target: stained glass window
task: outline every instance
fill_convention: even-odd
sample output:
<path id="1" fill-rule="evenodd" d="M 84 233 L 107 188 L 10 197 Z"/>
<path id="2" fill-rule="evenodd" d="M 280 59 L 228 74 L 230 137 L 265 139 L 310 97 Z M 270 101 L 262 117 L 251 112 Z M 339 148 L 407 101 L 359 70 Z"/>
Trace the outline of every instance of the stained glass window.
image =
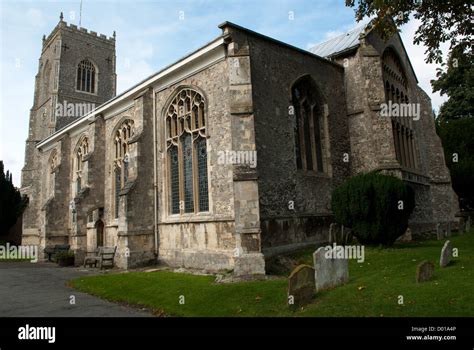
<path id="1" fill-rule="evenodd" d="M 205 101 L 201 94 L 192 89 L 183 89 L 178 91 L 167 110 L 166 119 L 166 142 L 168 159 L 170 200 L 170 213 L 177 214 L 204 212 L 209 210 L 207 158 L 207 142 L 205 126 Z"/>
<path id="2" fill-rule="evenodd" d="M 115 206 L 114 210 L 116 219 L 118 217 L 119 193 L 129 179 L 130 156 L 129 149 L 129 140 L 134 136 L 134 124 L 133 120 L 127 119 L 120 124 L 115 133 L 114 142 L 114 148 L 113 148 L 115 157 L 114 162 L 114 179 L 115 187 L 114 196 Z"/>

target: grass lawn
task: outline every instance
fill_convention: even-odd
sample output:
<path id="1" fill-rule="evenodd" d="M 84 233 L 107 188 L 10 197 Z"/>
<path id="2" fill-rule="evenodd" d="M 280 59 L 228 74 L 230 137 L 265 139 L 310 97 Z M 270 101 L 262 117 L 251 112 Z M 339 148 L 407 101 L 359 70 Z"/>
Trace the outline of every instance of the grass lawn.
<path id="1" fill-rule="evenodd" d="M 213 276 L 198 276 L 187 274 L 167 272 L 135 272 L 83 277 L 70 282 L 77 289 L 111 301 L 146 307 L 152 309 L 158 314 L 169 316 L 474 316 L 474 229 L 468 234 L 450 238 L 454 248 L 458 248 L 459 256 L 446 268 L 439 268 L 439 256 L 444 241 L 427 241 L 415 243 L 398 244 L 389 249 L 365 248 L 365 262 L 360 264 L 354 260 L 350 261 L 350 282 L 343 286 L 317 294 L 312 304 L 292 312 L 287 305 L 287 278 L 272 280 L 226 284 L 215 284 Z M 434 280 L 420 284 L 415 283 L 416 266 L 423 260 L 431 260 L 435 265 Z M 298 260 L 312 265 L 311 256 L 313 250 L 297 253 Z M 404 305 L 398 305 L 399 295 L 403 295 Z M 179 303 L 180 296 L 184 296 L 185 300 L 184 306 Z"/>

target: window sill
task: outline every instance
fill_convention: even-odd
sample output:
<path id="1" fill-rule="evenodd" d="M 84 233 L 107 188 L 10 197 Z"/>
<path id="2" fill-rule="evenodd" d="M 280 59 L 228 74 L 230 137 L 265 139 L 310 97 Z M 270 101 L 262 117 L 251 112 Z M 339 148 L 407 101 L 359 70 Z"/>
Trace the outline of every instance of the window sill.
<path id="1" fill-rule="evenodd" d="M 97 93 L 93 93 L 79 90 L 75 89 L 75 92 L 80 93 L 86 94 L 92 96 L 98 96 L 98 94 Z"/>
<path id="2" fill-rule="evenodd" d="M 312 177 L 321 178 L 325 178 L 330 179 L 330 177 L 327 173 L 321 172 L 307 171 L 299 169 L 296 171 L 297 176 Z"/>
<path id="3" fill-rule="evenodd" d="M 186 223 L 216 222 L 220 221 L 223 222 L 234 221 L 234 218 L 229 216 L 224 216 L 214 215 L 208 212 L 203 213 L 193 214 L 176 214 L 167 216 L 164 220 L 157 223 L 162 224 Z"/>

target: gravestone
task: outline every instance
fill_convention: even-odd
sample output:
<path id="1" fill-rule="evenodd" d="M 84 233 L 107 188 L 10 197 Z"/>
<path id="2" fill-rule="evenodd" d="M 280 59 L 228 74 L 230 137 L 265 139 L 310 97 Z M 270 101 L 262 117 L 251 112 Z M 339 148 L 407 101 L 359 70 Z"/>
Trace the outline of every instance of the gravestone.
<path id="1" fill-rule="evenodd" d="M 451 223 L 449 220 L 446 224 L 446 228 L 445 237 L 450 237 L 451 235 Z"/>
<path id="2" fill-rule="evenodd" d="M 416 275 L 416 282 L 419 283 L 431 280 L 433 276 L 434 272 L 434 264 L 426 260 L 422 262 L 417 266 Z"/>
<path id="3" fill-rule="evenodd" d="M 314 275 L 315 281 L 316 291 L 318 291 L 334 287 L 347 283 L 349 279 L 348 264 L 348 259 L 335 259 L 326 257 L 326 253 L 327 251 L 325 247 L 320 247 L 313 253 L 313 257 L 315 276 Z"/>
<path id="4" fill-rule="evenodd" d="M 288 299 L 290 307 L 297 307 L 305 305 L 309 303 L 313 298 L 315 294 L 315 281 L 314 279 L 315 275 L 314 270 L 311 266 L 307 265 L 298 265 L 292 272 L 289 277 L 288 286 Z"/>
<path id="5" fill-rule="evenodd" d="M 442 267 L 446 267 L 450 262 L 451 261 L 453 248 L 451 242 L 448 240 L 447 240 L 444 245 L 441 251 L 440 260 L 440 266 Z"/>
<path id="6" fill-rule="evenodd" d="M 442 239 L 442 232 L 440 227 L 440 223 L 437 223 L 436 226 L 436 231 L 437 239 L 440 240 Z"/>
<path id="7" fill-rule="evenodd" d="M 411 242 L 412 240 L 412 236 L 411 229 L 408 227 L 404 234 L 397 239 L 397 241 L 404 242 Z"/>
<path id="8" fill-rule="evenodd" d="M 466 232 L 469 232 L 471 227 L 471 219 L 470 215 L 469 215 L 466 222 Z"/>
<path id="9" fill-rule="evenodd" d="M 329 229 L 329 243 L 332 244 L 335 242 L 336 242 L 337 239 L 336 234 L 337 236 L 338 224 L 336 223 L 331 223 Z"/>

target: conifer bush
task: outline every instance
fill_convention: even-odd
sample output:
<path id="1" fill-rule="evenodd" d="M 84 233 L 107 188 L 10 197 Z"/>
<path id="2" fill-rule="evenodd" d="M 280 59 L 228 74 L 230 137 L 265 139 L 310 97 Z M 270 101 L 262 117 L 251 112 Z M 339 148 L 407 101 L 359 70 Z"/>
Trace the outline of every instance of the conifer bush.
<path id="1" fill-rule="evenodd" d="M 408 220 L 415 206 L 414 192 L 411 187 L 401 180 L 392 176 L 372 172 L 351 177 L 333 191 L 332 198 L 332 208 L 336 222 L 352 229 L 353 235 L 363 244 L 378 244 L 389 246 L 393 244 L 397 238 L 404 234 L 408 226 Z"/>

